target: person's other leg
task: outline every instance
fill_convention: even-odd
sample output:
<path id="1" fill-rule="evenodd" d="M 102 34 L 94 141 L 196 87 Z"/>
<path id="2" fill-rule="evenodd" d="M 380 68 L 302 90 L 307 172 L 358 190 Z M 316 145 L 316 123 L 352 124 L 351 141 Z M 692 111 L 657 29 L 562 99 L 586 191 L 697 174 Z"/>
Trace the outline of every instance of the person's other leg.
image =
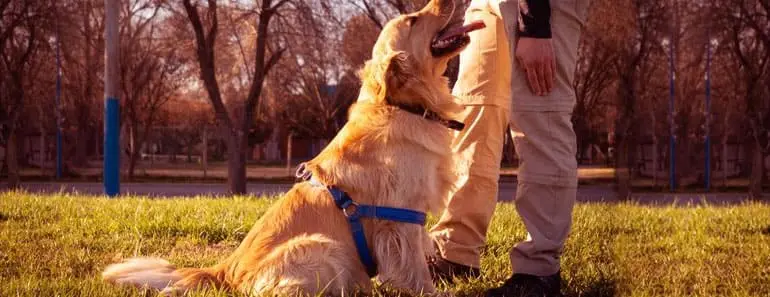
<path id="1" fill-rule="evenodd" d="M 555 58 L 556 70 L 553 90 L 545 96 L 535 96 L 530 89 L 524 71 L 514 62 L 512 81 L 511 131 L 520 163 L 518 174 L 518 186 L 515 201 L 516 208 L 528 232 L 527 239 L 515 245 L 510 254 L 513 274 L 501 287 L 487 291 L 487 296 L 560 296 L 560 257 L 571 226 L 572 212 L 576 197 L 577 179 L 576 141 L 570 117 L 576 100 L 572 85 L 577 57 L 579 39 L 587 11 L 588 0 L 550 0 L 552 11 L 551 19 L 552 39 Z M 505 11 L 503 16 L 505 20 L 518 18 L 518 12 Z"/>
<path id="2" fill-rule="evenodd" d="M 571 226 L 573 205 L 575 201 L 577 182 L 576 137 L 570 120 L 575 102 L 573 84 L 580 35 L 586 18 L 588 0 L 551 0 L 552 16 L 551 22 L 556 69 L 554 90 L 545 97 L 532 94 L 526 82 L 526 75 L 515 63 L 512 79 L 513 98 L 512 103 L 511 126 L 516 150 L 520 157 L 517 194 L 515 201 L 516 207 L 528 231 L 528 239 L 516 245 L 511 252 L 511 260 L 514 272 L 539 276 L 553 275 L 559 271 L 559 259 Z"/>
<path id="3" fill-rule="evenodd" d="M 528 232 L 528 236 L 526 240 L 515 245 L 511 252 L 512 272 L 539 276 L 555 275 L 560 269 L 559 259 L 571 226 L 573 205 L 575 201 L 577 182 L 577 166 L 575 156 L 575 135 L 573 131 L 569 112 L 523 112 L 512 112 L 512 130 L 516 149 L 520 156 L 519 179 L 515 201 L 516 208 Z"/>
<path id="4" fill-rule="evenodd" d="M 467 127 L 456 135 L 454 146 L 460 157 L 468 161 L 469 166 L 457 183 L 458 189 L 449 200 L 447 208 L 431 231 L 440 256 L 439 263 L 433 263 L 434 277 L 451 281 L 451 277 L 456 274 L 477 274 L 480 263 L 480 251 L 485 242 L 487 228 L 496 205 L 500 164 L 504 139 L 508 122 L 508 107 L 510 103 L 510 62 L 507 36 L 500 17 L 494 14 L 484 0 L 482 5 L 472 3 L 466 14 L 466 22 L 482 19 L 487 28 L 470 33 L 471 43 L 461 54 L 458 80 L 453 91 L 458 101 L 466 106 L 463 120 Z"/>

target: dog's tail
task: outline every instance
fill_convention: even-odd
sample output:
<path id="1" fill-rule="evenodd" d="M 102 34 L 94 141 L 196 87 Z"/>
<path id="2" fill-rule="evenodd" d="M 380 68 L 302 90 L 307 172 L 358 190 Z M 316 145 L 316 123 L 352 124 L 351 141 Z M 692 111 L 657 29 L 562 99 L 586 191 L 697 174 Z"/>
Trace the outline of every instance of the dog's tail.
<path id="1" fill-rule="evenodd" d="M 130 285 L 141 288 L 151 288 L 159 290 L 163 293 L 167 293 L 184 292 L 191 289 L 204 288 L 221 288 L 224 283 L 220 276 L 221 274 L 217 273 L 214 268 L 186 268 L 178 269 L 168 262 L 162 259 L 154 258 L 132 258 L 120 263 L 109 265 L 102 274 L 103 279 L 108 282 L 120 285 Z"/>

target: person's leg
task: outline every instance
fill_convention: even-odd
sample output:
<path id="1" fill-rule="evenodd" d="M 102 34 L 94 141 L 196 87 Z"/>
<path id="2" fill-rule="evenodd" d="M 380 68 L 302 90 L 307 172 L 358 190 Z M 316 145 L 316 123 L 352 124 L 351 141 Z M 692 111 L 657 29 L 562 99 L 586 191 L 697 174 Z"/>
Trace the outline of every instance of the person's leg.
<path id="1" fill-rule="evenodd" d="M 508 107 L 510 103 L 510 62 L 507 36 L 500 17 L 494 14 L 484 0 L 484 5 L 472 3 L 466 14 L 466 22 L 482 19 L 487 27 L 481 30 L 470 33 L 471 42 L 460 56 L 460 66 L 458 80 L 452 92 L 466 108 L 464 115 L 465 129 L 456 135 L 454 146 L 460 157 L 469 161 L 468 171 L 457 182 L 458 189 L 449 200 L 447 208 L 431 231 L 441 258 L 468 268 L 478 268 L 480 264 L 480 251 L 485 242 L 487 228 L 496 205 L 499 170 L 505 133 L 508 122 Z M 438 278 L 451 280 L 453 272 L 440 265 L 432 265 L 440 270 Z"/>
<path id="2" fill-rule="evenodd" d="M 516 150 L 520 157 L 517 194 L 515 204 L 529 234 L 527 240 L 516 245 L 510 254 L 514 272 L 542 276 L 551 275 L 559 272 L 559 258 L 571 225 L 571 214 L 575 199 L 577 183 L 576 137 L 570 120 L 576 99 L 572 85 L 577 58 L 577 50 L 588 4 L 588 0 L 559 1 L 551 1 L 552 17 L 551 21 L 556 68 L 554 90 L 545 97 L 533 95 L 527 85 L 525 74 L 515 64 L 512 76 L 512 88 L 513 92 L 511 124 Z"/>
<path id="3" fill-rule="evenodd" d="M 486 296 L 560 296 L 560 256 L 571 226 L 572 212 L 575 201 L 577 182 L 576 141 L 570 117 L 576 100 L 572 85 L 577 57 L 578 42 L 587 10 L 588 0 L 550 0 L 552 12 L 551 18 L 552 40 L 556 62 L 556 72 L 553 90 L 547 96 L 536 96 L 531 92 L 524 71 L 514 62 L 512 81 L 511 131 L 520 161 L 517 194 L 515 200 L 516 208 L 528 232 L 527 239 L 515 245 L 510 254 L 513 274 L 503 286 L 488 291 Z M 503 17 L 517 19 L 518 13 L 505 12 Z"/>
<path id="4" fill-rule="evenodd" d="M 559 272 L 559 258 L 570 228 L 577 184 L 577 168 L 575 156 L 575 137 L 570 119 L 571 112 L 512 112 L 512 130 L 516 149 L 520 156 L 519 177 L 515 202 L 516 208 L 528 232 L 528 236 L 526 240 L 515 245 L 511 252 L 512 272 L 541 276 L 553 275 Z"/>

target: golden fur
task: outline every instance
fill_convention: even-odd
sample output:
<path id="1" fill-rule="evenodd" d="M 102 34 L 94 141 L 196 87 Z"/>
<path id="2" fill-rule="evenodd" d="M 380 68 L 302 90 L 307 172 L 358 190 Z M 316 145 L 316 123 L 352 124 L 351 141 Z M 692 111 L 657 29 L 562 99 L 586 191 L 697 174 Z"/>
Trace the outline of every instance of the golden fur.
<path id="1" fill-rule="evenodd" d="M 373 57 L 361 71 L 362 87 L 358 101 L 350 110 L 348 122 L 326 148 L 314 159 L 308 162 L 306 167 L 321 183 L 337 186 L 348 193 L 357 203 L 402 208 L 425 212 L 441 211 L 455 179 L 455 165 L 451 149 L 452 131 L 438 123 L 396 108 L 392 104 L 417 104 L 425 106 L 450 119 L 462 109 L 453 102 L 444 73 L 448 60 L 457 55 L 460 49 L 441 57 L 434 57 L 430 52 L 431 39 L 457 15 L 452 0 L 433 0 L 423 9 L 410 15 L 396 18 L 385 26 L 373 50 Z M 258 295 L 266 293 L 346 294 L 356 289 L 369 290 L 371 281 L 358 257 L 347 222 L 325 188 L 303 182 L 297 184 L 262 217 L 231 256 L 210 268 L 193 268 L 177 269 L 166 261 L 149 258 L 132 259 L 107 267 L 102 277 L 109 282 L 156 288 L 166 293 L 181 292 L 201 286 L 221 287 Z M 423 226 L 364 218 L 364 227 L 369 246 L 378 266 L 378 280 L 388 285 L 413 292 L 431 293 L 435 291 L 425 260 L 425 253 L 433 249 Z"/>

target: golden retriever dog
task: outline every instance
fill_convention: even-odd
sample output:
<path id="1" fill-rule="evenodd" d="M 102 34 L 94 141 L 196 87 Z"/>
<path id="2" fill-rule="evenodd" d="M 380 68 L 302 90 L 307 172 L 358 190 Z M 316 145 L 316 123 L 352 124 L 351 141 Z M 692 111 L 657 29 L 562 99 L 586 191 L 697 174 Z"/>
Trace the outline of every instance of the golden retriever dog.
<path id="1" fill-rule="evenodd" d="M 199 287 L 221 288 L 255 295 L 272 294 L 346 295 L 358 290 L 371 290 L 372 280 L 358 253 L 345 213 L 335 202 L 326 186 L 333 186 L 345 192 L 359 204 L 406 209 L 419 212 L 436 212 L 442 209 L 456 179 L 456 163 L 451 147 L 453 128 L 460 129 L 452 119 L 463 109 L 453 101 L 444 73 L 449 60 L 457 55 L 469 42 L 468 32 L 485 27 L 483 23 L 462 24 L 460 8 L 451 0 L 432 0 L 420 11 L 392 19 L 383 29 L 374 47 L 372 58 L 361 71 L 362 86 L 358 100 L 350 109 L 348 122 L 321 153 L 302 167 L 314 180 L 298 183 L 262 216 L 232 255 L 216 265 L 206 268 L 176 268 L 167 261 L 153 258 L 136 258 L 108 266 L 102 277 L 112 283 L 154 288 L 166 293 L 182 292 Z M 433 248 L 423 225 L 368 218 L 362 220 L 367 246 L 375 262 L 378 281 L 393 288 L 414 293 L 435 293 L 425 256 Z"/>

